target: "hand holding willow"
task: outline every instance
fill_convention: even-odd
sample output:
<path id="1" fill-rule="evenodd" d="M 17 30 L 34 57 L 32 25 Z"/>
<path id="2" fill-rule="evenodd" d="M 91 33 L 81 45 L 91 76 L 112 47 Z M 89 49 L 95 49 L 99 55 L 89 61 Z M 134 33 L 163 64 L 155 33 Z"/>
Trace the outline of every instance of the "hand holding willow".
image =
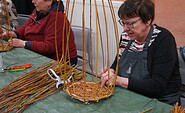
<path id="1" fill-rule="evenodd" d="M 106 84 L 107 85 L 113 85 L 115 76 L 114 71 L 113 69 L 109 69 L 106 67 L 100 70 L 101 83 L 101 87 L 102 87 Z"/>

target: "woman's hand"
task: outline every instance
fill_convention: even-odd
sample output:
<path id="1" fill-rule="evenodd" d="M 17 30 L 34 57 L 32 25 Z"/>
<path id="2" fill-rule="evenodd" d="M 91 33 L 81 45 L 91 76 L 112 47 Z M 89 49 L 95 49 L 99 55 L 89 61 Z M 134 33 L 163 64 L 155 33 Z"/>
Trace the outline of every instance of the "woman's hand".
<path id="1" fill-rule="evenodd" d="M 106 67 L 100 70 L 101 83 L 101 87 L 102 87 L 106 84 L 107 85 L 113 85 L 115 74 L 114 75 L 114 70 L 112 69 L 110 69 Z"/>
<path id="2" fill-rule="evenodd" d="M 3 32 L 3 29 L 1 27 L 0 30 L 0 37 Z"/>
<path id="3" fill-rule="evenodd" d="M 109 69 L 106 67 L 100 70 L 101 83 L 101 87 L 102 87 L 106 84 L 107 85 L 113 85 L 115 77 L 116 77 L 115 72 L 113 69 Z M 128 88 L 128 78 L 124 78 L 124 77 L 117 76 L 115 85 L 122 86 L 120 87 Z"/>
<path id="4" fill-rule="evenodd" d="M 9 40 L 8 39 L 8 44 L 15 47 L 20 47 L 24 48 L 25 46 L 26 41 L 21 40 L 21 39 L 14 38 Z"/>
<path id="5" fill-rule="evenodd" d="M 9 31 L 5 30 L 4 28 L 0 28 L 0 37 L 3 38 L 8 38 L 9 35 Z"/>
<path id="6" fill-rule="evenodd" d="M 10 38 L 12 36 L 13 37 L 17 37 L 15 33 L 13 31 L 9 31 L 3 28 L 0 28 L 0 37 L 3 38 Z"/>

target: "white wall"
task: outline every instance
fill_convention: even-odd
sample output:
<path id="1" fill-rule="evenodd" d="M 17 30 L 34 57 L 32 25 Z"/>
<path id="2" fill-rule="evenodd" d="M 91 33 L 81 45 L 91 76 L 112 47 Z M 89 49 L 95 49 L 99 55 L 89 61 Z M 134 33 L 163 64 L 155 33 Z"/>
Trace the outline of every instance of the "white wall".
<path id="1" fill-rule="evenodd" d="M 96 25 L 97 20 L 96 17 L 96 9 L 94 0 L 92 0 L 92 14 L 91 18 L 92 22 L 92 43 L 93 47 L 92 52 L 93 56 L 92 56 L 94 68 L 96 67 L 98 71 L 103 65 L 105 66 L 109 66 L 107 64 L 108 59 L 107 56 L 107 46 L 106 41 L 108 38 L 110 57 L 110 64 L 112 64 L 116 54 L 116 38 L 119 38 L 119 35 L 116 37 L 115 34 L 113 20 L 111 14 L 111 13 L 108 2 L 109 1 L 105 0 L 104 5 L 105 3 L 105 7 L 108 29 L 108 37 L 106 37 L 106 32 L 105 21 L 104 17 L 102 0 L 96 0 L 96 4 L 97 4 L 99 18 L 100 22 L 102 37 L 103 41 L 103 45 L 105 60 L 104 59 L 105 65 L 102 61 L 102 50 L 100 42 L 100 40 L 96 41 L 97 30 Z M 70 0 L 70 6 L 68 15 L 68 19 L 72 21 L 72 23 L 70 24 L 75 25 L 82 26 L 82 18 L 83 4 L 83 0 L 76 0 L 74 7 L 74 11 L 71 20 L 71 14 L 73 2 L 73 0 Z M 85 15 L 85 27 L 91 28 L 90 27 L 90 0 L 85 0 L 85 11 L 84 9 Z M 118 23 L 119 17 L 118 19 L 117 13 L 119 6 L 124 2 L 113 2 L 113 6 L 116 18 L 116 22 L 118 27 L 118 34 L 121 34 L 122 28 Z M 94 63 L 96 62 L 96 53 L 98 49 L 98 64 Z M 100 39 L 100 32 L 97 34 L 99 35 L 98 39 Z M 62 0 L 64 1 L 64 4 L 66 4 L 66 0 Z M 98 46 L 99 47 L 95 46 L 98 41 Z"/>

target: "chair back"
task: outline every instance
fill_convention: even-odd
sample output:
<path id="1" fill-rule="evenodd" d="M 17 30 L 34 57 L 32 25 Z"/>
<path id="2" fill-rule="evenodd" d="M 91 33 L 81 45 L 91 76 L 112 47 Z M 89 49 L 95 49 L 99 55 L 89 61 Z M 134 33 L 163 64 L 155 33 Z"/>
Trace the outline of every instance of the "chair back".
<path id="1" fill-rule="evenodd" d="M 182 82 L 181 93 L 180 102 L 182 107 L 185 107 L 185 46 L 181 47 L 177 49 L 179 61 L 179 68 L 181 76 Z"/>
<path id="2" fill-rule="evenodd" d="M 24 23 L 31 17 L 29 15 L 21 14 L 17 14 L 18 22 L 18 27 L 16 28 L 22 27 L 20 26 L 24 25 Z"/>
<path id="3" fill-rule="evenodd" d="M 184 47 L 180 47 L 178 50 L 179 66 L 181 68 L 179 68 L 182 80 L 182 84 L 185 85 L 185 45 Z"/>

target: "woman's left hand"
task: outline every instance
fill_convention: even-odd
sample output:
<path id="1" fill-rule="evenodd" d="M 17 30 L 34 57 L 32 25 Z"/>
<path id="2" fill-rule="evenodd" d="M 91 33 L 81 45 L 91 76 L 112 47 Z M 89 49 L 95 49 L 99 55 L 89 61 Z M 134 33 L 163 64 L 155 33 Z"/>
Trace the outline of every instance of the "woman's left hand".
<path id="1" fill-rule="evenodd" d="M 116 85 L 120 86 L 124 88 L 128 88 L 129 81 L 128 78 L 117 76 L 116 78 L 115 71 L 113 69 L 109 69 L 109 73 L 108 70 L 108 68 L 105 68 L 100 71 L 101 75 L 100 74 L 101 80 L 101 86 L 102 88 L 105 84 L 108 85 Z"/>
<path id="2" fill-rule="evenodd" d="M 8 42 L 9 45 L 16 47 L 20 47 L 24 48 L 25 46 L 26 41 L 20 40 L 22 39 L 12 38 L 14 39 L 9 39 Z"/>
<path id="3" fill-rule="evenodd" d="M 108 85 L 113 85 L 115 76 L 114 71 L 113 69 L 109 69 L 109 71 L 107 70 L 103 73 L 101 75 L 101 86 L 102 88 L 105 84 Z"/>

